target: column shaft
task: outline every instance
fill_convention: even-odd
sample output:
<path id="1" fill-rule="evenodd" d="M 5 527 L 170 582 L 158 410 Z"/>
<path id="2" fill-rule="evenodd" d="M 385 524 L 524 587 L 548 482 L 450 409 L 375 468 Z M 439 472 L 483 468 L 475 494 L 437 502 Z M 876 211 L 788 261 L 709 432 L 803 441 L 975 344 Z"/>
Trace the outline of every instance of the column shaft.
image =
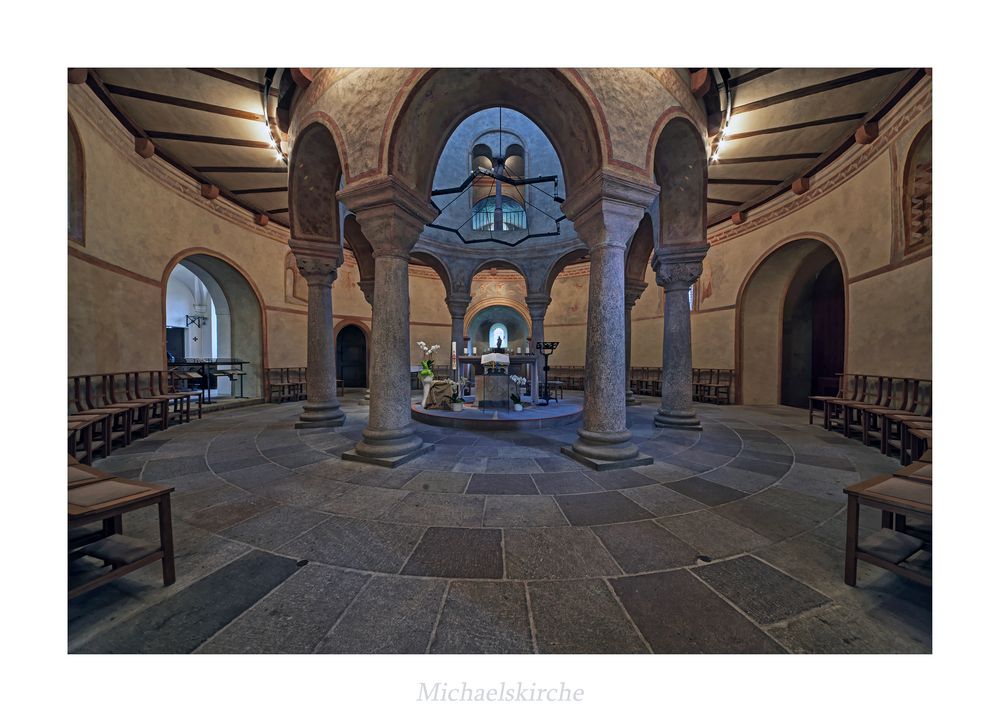
<path id="1" fill-rule="evenodd" d="M 344 425 L 345 417 L 336 394 L 337 390 L 333 322 L 332 284 L 337 274 L 336 268 L 327 260 L 303 258 L 296 261 L 308 285 L 307 362 L 308 397 L 296 428 L 339 426 Z"/>

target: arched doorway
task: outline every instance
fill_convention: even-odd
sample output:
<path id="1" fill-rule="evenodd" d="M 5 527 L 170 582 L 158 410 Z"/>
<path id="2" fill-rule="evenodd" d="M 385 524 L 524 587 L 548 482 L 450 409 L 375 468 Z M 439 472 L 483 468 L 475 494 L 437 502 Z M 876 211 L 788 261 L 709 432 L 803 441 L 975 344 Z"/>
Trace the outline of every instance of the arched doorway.
<path id="1" fill-rule="evenodd" d="M 778 247 L 758 263 L 741 290 L 737 308 L 737 366 L 740 378 L 739 399 L 744 404 L 781 404 L 806 408 L 809 394 L 836 394 L 839 373 L 843 372 L 846 346 L 846 292 L 844 271 L 839 255 L 825 242 L 813 239 L 798 239 Z"/>
<path id="2" fill-rule="evenodd" d="M 169 361 L 171 355 L 177 362 L 183 359 L 216 360 L 220 369 L 234 368 L 226 360 L 243 360 L 243 396 L 250 398 L 262 397 L 264 360 L 263 345 L 264 335 L 262 306 L 258 294 L 243 273 L 226 260 L 206 253 L 192 253 L 177 257 L 166 267 L 164 283 L 164 351 Z M 213 385 L 213 397 L 237 396 L 240 392 L 239 383 L 233 389 L 226 377 L 205 380 Z"/>
<path id="3" fill-rule="evenodd" d="M 349 324 L 342 327 L 336 337 L 336 372 L 337 378 L 343 381 L 345 388 L 366 388 L 368 359 L 367 354 L 367 339 L 363 329 L 353 324 Z"/>

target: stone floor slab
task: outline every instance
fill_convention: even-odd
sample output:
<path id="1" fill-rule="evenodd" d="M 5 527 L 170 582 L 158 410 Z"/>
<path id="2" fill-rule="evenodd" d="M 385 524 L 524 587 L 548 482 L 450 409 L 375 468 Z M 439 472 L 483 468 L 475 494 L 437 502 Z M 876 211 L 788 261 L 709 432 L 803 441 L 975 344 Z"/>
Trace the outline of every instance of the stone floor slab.
<path id="1" fill-rule="evenodd" d="M 648 653 L 649 649 L 603 580 L 593 579 L 527 583 L 536 635 L 537 646 L 540 653 L 574 654 L 605 654 Z"/>
<path id="2" fill-rule="evenodd" d="M 695 564 L 698 555 L 697 551 L 661 526 L 650 520 L 631 523 L 592 527 L 594 532 L 624 571 L 629 574 L 668 569 Z"/>
<path id="3" fill-rule="evenodd" d="M 386 523 L 342 517 L 333 517 L 281 547 L 279 552 L 301 559 L 313 560 L 328 564 L 356 569 L 394 573 L 398 572 L 420 539 L 424 531 L 423 527 Z"/>
<path id="4" fill-rule="evenodd" d="M 339 570 L 319 564 L 310 564 L 301 568 L 273 591 L 197 649 L 197 653 L 224 654 L 304 654 L 311 653 L 370 577 L 360 573 Z"/>
<path id="5" fill-rule="evenodd" d="M 570 524 L 574 526 L 586 526 L 631 521 L 650 518 L 654 515 L 617 491 L 583 494 L 562 495 L 555 498 Z"/>
<path id="6" fill-rule="evenodd" d="M 472 494 L 539 494 L 529 473 L 485 473 L 483 474 L 473 474 L 466 492 Z"/>
<path id="7" fill-rule="evenodd" d="M 680 493 L 708 506 L 716 506 L 744 498 L 744 493 L 726 486 L 718 484 L 700 477 L 690 478 L 667 484 L 668 488 Z"/>
<path id="8" fill-rule="evenodd" d="M 566 526 L 568 523 L 552 496 L 539 496 L 486 496 L 483 526 L 502 528 L 539 527 Z"/>
<path id="9" fill-rule="evenodd" d="M 769 544 L 770 540 L 748 528 L 734 522 L 711 511 L 700 511 L 695 513 L 656 519 L 656 521 L 710 560 L 725 557 L 755 549 Z"/>
<path id="10" fill-rule="evenodd" d="M 533 651 L 524 584 L 520 582 L 453 581 L 450 586 L 430 650 L 435 653 L 527 654 Z"/>
<path id="11" fill-rule="evenodd" d="M 696 568 L 693 572 L 738 607 L 759 624 L 767 625 L 783 621 L 829 602 L 829 598 L 758 559 L 748 556 L 741 556 L 736 558 Z"/>
<path id="12" fill-rule="evenodd" d="M 755 654 L 784 652 L 780 646 L 746 618 L 685 569 L 611 580 L 612 587 L 638 628 L 655 653 L 750 653 Z"/>
<path id="13" fill-rule="evenodd" d="M 329 515 L 301 508 L 286 506 L 277 506 L 266 510 L 245 521 L 241 522 L 222 531 L 222 536 L 257 547 L 272 551 L 331 517 Z"/>
<path id="14" fill-rule="evenodd" d="M 500 529 L 476 529 L 441 527 L 432 527 L 427 530 L 422 539 L 402 569 L 402 574 L 453 578 L 498 579 L 503 577 L 502 535 Z"/>
<path id="15" fill-rule="evenodd" d="M 562 528 L 512 529 L 504 532 L 504 546 L 506 577 L 510 579 L 564 579 L 620 575 L 621 570 L 590 529 L 564 527 Z"/>

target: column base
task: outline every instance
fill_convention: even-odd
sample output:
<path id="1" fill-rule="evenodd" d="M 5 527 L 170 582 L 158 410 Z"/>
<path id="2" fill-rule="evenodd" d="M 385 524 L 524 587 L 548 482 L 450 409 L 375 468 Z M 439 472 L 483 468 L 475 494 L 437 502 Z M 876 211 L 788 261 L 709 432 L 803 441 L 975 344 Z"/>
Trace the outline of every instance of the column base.
<path id="1" fill-rule="evenodd" d="M 651 456 L 640 453 L 637 446 L 631 442 L 631 433 L 627 430 L 619 432 L 593 432 L 581 428 L 577 432 L 580 438 L 570 447 L 562 447 L 561 452 L 582 464 L 599 471 L 626 468 L 652 464 L 654 460 Z"/>
<path id="2" fill-rule="evenodd" d="M 311 404 L 306 401 L 303 412 L 294 426 L 298 429 L 343 426 L 347 417 L 336 400 L 332 402 Z"/>
<path id="3" fill-rule="evenodd" d="M 362 399 L 358 401 L 358 405 L 363 406 L 370 406 L 370 389 L 366 388 L 364 395 Z"/>
<path id="4" fill-rule="evenodd" d="M 641 405 L 641 403 L 635 396 L 633 392 L 630 389 L 626 394 L 625 400 L 626 406 L 630 406 Z"/>
<path id="5" fill-rule="evenodd" d="M 354 449 L 342 453 L 341 459 L 373 464 L 389 468 L 395 468 L 433 449 L 435 445 L 426 443 L 407 426 L 400 429 L 382 430 L 366 429 L 362 432 L 363 440 L 356 445 Z"/>
<path id="6" fill-rule="evenodd" d="M 654 426 L 661 428 L 672 428 L 692 430 L 701 430 L 703 426 L 694 411 L 672 411 L 666 410 L 661 407 L 657 412 L 653 420 Z"/>

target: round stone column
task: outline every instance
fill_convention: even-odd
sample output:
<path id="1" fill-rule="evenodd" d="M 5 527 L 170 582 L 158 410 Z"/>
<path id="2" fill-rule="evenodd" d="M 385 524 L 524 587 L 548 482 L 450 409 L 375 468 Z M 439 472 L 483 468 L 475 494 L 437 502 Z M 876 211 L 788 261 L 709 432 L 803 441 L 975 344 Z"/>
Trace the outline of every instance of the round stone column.
<path id="1" fill-rule="evenodd" d="M 632 315 L 632 310 L 635 304 L 647 286 L 646 282 L 626 280 L 625 287 L 625 349 L 626 387 L 625 395 L 626 405 L 641 405 L 640 401 L 636 399 L 631 388 L 631 377 Z"/>
<path id="2" fill-rule="evenodd" d="M 372 348 L 366 348 L 367 359 L 366 372 L 366 386 L 363 397 L 357 404 L 367 407 L 370 403 L 370 382 L 371 368 Z M 373 304 L 374 284 L 374 278 L 363 278 L 357 283 L 366 301 L 370 306 Z"/>
<path id="3" fill-rule="evenodd" d="M 342 426 L 345 422 L 345 416 L 337 398 L 337 391 L 333 324 L 332 285 L 337 275 L 337 267 L 332 260 L 325 258 L 302 257 L 296 259 L 297 268 L 308 283 L 307 357 L 307 373 L 308 397 L 295 428 L 330 427 Z"/>
<path id="4" fill-rule="evenodd" d="M 434 448 L 416 434 L 411 421 L 409 302 L 409 256 L 422 228 L 437 214 L 431 206 L 393 178 L 382 177 L 371 181 L 346 187 L 338 195 L 338 199 L 354 212 L 361 229 L 371 245 L 374 269 L 369 385 L 370 399 L 368 423 L 355 449 L 342 453 L 342 458 L 390 467 L 398 466 Z"/>
<path id="5" fill-rule="evenodd" d="M 653 263 L 658 285 L 665 288 L 662 373 L 661 378 L 661 405 L 654 418 L 654 424 L 660 427 L 698 430 L 702 428 L 694 409 L 692 398 L 692 364 L 689 289 L 702 273 L 701 261 L 707 249 L 701 248 L 695 251 L 678 253 L 669 249 L 656 250 Z"/>
<path id="6" fill-rule="evenodd" d="M 375 250 L 375 289 L 372 313 L 369 422 L 353 452 L 345 453 L 344 458 L 367 461 L 388 466 L 395 466 L 409 459 L 424 446 L 422 439 L 414 432 L 410 419 L 410 350 L 409 325 L 408 252 L 402 253 Z"/>
<path id="7" fill-rule="evenodd" d="M 536 362 L 532 371 L 531 388 L 532 402 L 537 404 L 540 396 L 541 377 L 543 373 L 544 357 L 536 348 L 538 343 L 545 341 L 544 322 L 545 315 L 552 298 L 546 293 L 529 293 L 526 297 L 526 303 L 528 307 L 531 325 L 530 346 L 529 353 L 535 354 Z"/>
<path id="8" fill-rule="evenodd" d="M 464 320 L 468 307 L 471 302 L 471 294 L 454 292 L 447 297 L 446 301 L 452 321 L 451 339 L 455 346 L 456 354 L 459 358 L 464 352 Z M 462 364 L 458 360 L 455 371 L 456 379 L 462 376 Z M 449 364 L 451 349 L 448 349 Z"/>

